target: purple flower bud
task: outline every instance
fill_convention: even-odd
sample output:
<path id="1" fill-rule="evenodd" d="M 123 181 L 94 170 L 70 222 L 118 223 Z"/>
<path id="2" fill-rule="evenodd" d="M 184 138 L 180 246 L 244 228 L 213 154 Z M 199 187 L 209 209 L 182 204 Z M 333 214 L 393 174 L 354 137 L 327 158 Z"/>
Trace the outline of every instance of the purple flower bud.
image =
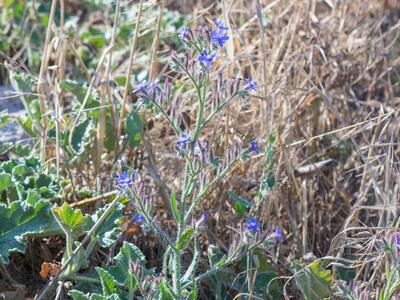
<path id="1" fill-rule="evenodd" d="M 159 80 L 157 79 L 154 80 L 147 85 L 149 86 L 147 86 L 150 91 L 153 92 L 158 88 L 158 84 Z"/>
<path id="2" fill-rule="evenodd" d="M 400 233 L 398 232 L 394 234 L 395 240 L 395 245 L 399 247 L 400 247 Z"/>
<path id="3" fill-rule="evenodd" d="M 250 231 L 254 233 L 255 234 L 259 232 L 261 225 L 261 223 L 257 222 L 257 221 L 256 217 L 250 217 L 252 218 L 247 218 L 246 221 L 245 228 Z"/>
<path id="4" fill-rule="evenodd" d="M 188 38 L 190 34 L 190 29 L 185 27 L 186 28 L 182 28 L 179 34 L 179 38 L 183 41 L 187 41 Z"/>
<path id="5" fill-rule="evenodd" d="M 141 83 L 137 86 L 137 90 L 142 94 L 146 94 L 147 92 L 147 87 L 148 85 L 147 80 L 143 80 L 142 83 Z"/>

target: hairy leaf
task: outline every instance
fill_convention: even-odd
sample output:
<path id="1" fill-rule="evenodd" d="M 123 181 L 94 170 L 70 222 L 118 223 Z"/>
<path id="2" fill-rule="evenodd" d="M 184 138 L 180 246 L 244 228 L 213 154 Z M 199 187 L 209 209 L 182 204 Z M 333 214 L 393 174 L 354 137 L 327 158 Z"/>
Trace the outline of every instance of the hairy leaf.
<path id="1" fill-rule="evenodd" d="M 66 225 L 74 232 L 76 231 L 84 225 L 85 221 L 85 219 L 80 209 L 74 209 L 64 202 L 64 203 L 61 207 L 57 207 L 53 209 L 58 215 L 60 218 L 61 222 L 65 225 Z"/>
<path id="2" fill-rule="evenodd" d="M 174 192 L 172 192 L 171 197 L 171 206 L 173 215 L 176 221 L 176 222 L 180 223 L 180 216 L 178 208 L 176 196 Z"/>
<path id="3" fill-rule="evenodd" d="M 191 239 L 193 235 L 194 230 L 193 227 L 188 227 L 182 234 L 180 238 L 177 243 L 176 247 L 178 250 L 186 248 L 186 247 Z"/>
<path id="4" fill-rule="evenodd" d="M 10 187 L 11 185 L 12 179 L 11 175 L 5 173 L 1 173 L 0 176 L 0 192 L 1 192 L 6 189 Z"/>
<path id="5" fill-rule="evenodd" d="M 0 204 L 0 263 L 9 263 L 9 253 L 16 251 L 24 253 L 26 246 L 26 236 L 41 233 L 52 224 L 51 207 L 50 203 L 43 201 L 39 201 L 33 205 L 26 205 L 20 201 L 14 201 L 8 208 L 5 204 Z"/>
<path id="6" fill-rule="evenodd" d="M 119 222 L 122 216 L 123 205 L 119 203 L 115 208 L 111 214 L 107 217 L 96 232 L 96 236 L 101 247 L 108 247 L 115 243 L 119 235 L 122 231 L 121 227 L 119 226 Z M 87 222 L 85 226 L 85 231 L 89 231 L 98 220 L 110 204 L 109 204 L 104 207 L 97 210 L 95 214 L 91 215 Z"/>
<path id="7" fill-rule="evenodd" d="M 104 296 L 110 296 L 115 293 L 117 293 L 117 290 L 116 283 L 113 277 L 105 270 L 101 268 L 97 267 L 96 270 L 99 275 L 100 278 Z"/>
<path id="8" fill-rule="evenodd" d="M 175 300 L 175 298 L 166 280 L 163 280 L 161 284 L 160 285 L 160 300 Z"/>

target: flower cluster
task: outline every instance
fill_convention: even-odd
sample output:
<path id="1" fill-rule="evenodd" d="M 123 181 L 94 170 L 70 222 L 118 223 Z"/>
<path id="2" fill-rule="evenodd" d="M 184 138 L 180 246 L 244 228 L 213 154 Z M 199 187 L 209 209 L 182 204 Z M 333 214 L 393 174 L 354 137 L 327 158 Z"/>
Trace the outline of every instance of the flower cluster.
<path id="1" fill-rule="evenodd" d="M 218 28 L 218 31 L 211 29 L 211 42 L 219 46 L 219 47 L 223 47 L 223 44 L 227 41 L 229 40 L 229 36 L 227 35 L 226 30 L 228 30 L 228 26 L 227 28 L 224 24 L 217 22 L 219 21 L 214 21 L 215 26 Z"/>

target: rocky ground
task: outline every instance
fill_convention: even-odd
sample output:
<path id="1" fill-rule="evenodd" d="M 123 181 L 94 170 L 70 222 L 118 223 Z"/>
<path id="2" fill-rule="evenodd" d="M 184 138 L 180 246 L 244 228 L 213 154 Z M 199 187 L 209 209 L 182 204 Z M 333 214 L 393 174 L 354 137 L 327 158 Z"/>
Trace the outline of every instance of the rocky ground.
<path id="1" fill-rule="evenodd" d="M 11 88 L 0 86 L 0 112 L 6 111 L 9 116 L 14 117 L 24 117 L 24 107 L 21 101 L 15 95 Z M 9 122 L 6 126 L 0 128 L 0 145 L 7 143 L 14 143 L 23 140 L 27 137 L 23 130 L 16 121 L 11 118 Z"/>

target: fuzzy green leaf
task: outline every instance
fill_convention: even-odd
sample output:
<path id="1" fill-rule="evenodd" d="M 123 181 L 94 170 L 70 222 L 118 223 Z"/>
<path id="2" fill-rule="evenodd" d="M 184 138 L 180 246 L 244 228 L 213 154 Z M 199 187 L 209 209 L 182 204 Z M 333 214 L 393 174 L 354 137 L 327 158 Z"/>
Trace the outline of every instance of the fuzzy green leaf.
<path id="1" fill-rule="evenodd" d="M 85 219 L 80 209 L 74 209 L 71 207 L 66 203 L 64 203 L 61 207 L 57 207 L 53 209 L 58 215 L 60 218 L 61 222 L 65 225 L 66 225 L 74 232 L 81 228 L 84 224 L 85 223 Z"/>
<path id="2" fill-rule="evenodd" d="M 0 263 L 9 263 L 9 254 L 14 251 L 24 253 L 26 246 L 26 236 L 41 233 L 52 224 L 51 207 L 50 203 L 42 201 L 38 201 L 34 206 L 25 204 L 20 201 L 14 201 L 8 208 L 5 204 L 0 204 Z"/>
<path id="3" fill-rule="evenodd" d="M 103 292 L 104 297 L 105 296 L 110 296 L 118 291 L 116 285 L 116 283 L 113 277 L 105 270 L 101 268 L 97 267 L 96 266 L 96 270 L 100 278 Z"/>
<path id="4" fill-rule="evenodd" d="M 160 300 L 175 300 L 175 298 L 166 280 L 163 280 L 161 284 L 160 285 Z"/>
<path id="5" fill-rule="evenodd" d="M 176 196 L 174 192 L 172 192 L 171 197 L 171 207 L 173 215 L 177 223 L 180 223 L 180 216 L 179 212 L 178 207 Z"/>
<path id="6" fill-rule="evenodd" d="M 115 243 L 119 235 L 123 231 L 119 225 L 119 221 L 122 217 L 123 205 L 119 203 L 115 208 L 111 214 L 107 217 L 96 232 L 96 236 L 101 247 L 108 247 Z M 97 210 L 95 214 L 91 215 L 87 222 L 85 226 L 85 231 L 89 231 L 98 220 L 110 204 L 109 204 L 104 207 Z"/>
<path id="7" fill-rule="evenodd" d="M 4 189 L 5 190 L 11 186 L 12 179 L 11 175 L 5 173 L 1 173 L 0 176 L 0 191 L 1 193 Z"/>
<path id="8" fill-rule="evenodd" d="M 73 298 L 73 300 L 89 300 L 89 296 L 80 291 L 76 290 L 70 290 L 67 294 Z"/>
<path id="9" fill-rule="evenodd" d="M 146 261 L 145 257 L 141 251 L 133 244 L 126 242 L 125 241 L 123 245 L 120 250 L 120 251 L 114 258 L 115 265 L 109 268 L 109 273 L 114 277 L 118 284 L 127 285 L 131 290 L 135 290 L 137 283 L 134 277 L 131 273 L 129 269 L 130 264 L 135 264 L 138 259 L 141 267 L 144 268 Z"/>
<path id="10" fill-rule="evenodd" d="M 179 250 L 186 248 L 186 247 L 191 239 L 193 235 L 194 230 L 193 227 L 188 227 L 182 234 L 180 238 L 177 243 L 176 248 Z"/>

